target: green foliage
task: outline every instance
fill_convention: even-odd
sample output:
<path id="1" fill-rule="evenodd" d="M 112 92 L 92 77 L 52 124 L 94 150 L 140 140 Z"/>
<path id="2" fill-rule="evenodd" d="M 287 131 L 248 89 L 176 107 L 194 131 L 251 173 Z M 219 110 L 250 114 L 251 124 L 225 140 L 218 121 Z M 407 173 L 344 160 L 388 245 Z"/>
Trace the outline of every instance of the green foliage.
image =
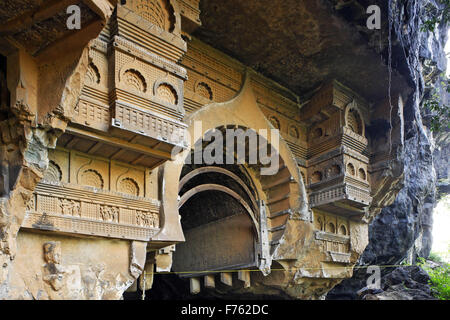
<path id="1" fill-rule="evenodd" d="M 430 252 L 428 259 L 434 262 L 438 263 L 442 263 L 444 262 L 441 256 L 439 256 L 439 254 L 434 252 Z"/>
<path id="2" fill-rule="evenodd" d="M 426 270 L 431 278 L 430 286 L 431 285 L 433 293 L 438 299 L 443 300 L 450 300 L 450 264 L 445 264 L 441 267 L 437 267 L 433 269 Z"/>
<path id="3" fill-rule="evenodd" d="M 450 21 L 450 0 L 441 0 L 441 4 L 443 5 L 443 10 L 438 9 L 433 6 L 430 6 L 426 7 L 426 12 L 429 17 L 429 19 L 424 21 L 422 25 L 421 26 L 421 31 L 426 32 L 426 31 L 433 32 L 434 32 L 435 26 L 441 22 L 446 23 Z"/>
<path id="4" fill-rule="evenodd" d="M 444 263 L 439 267 L 432 268 L 428 266 L 425 259 L 419 256 L 417 259 L 418 260 L 417 265 L 419 266 L 427 272 L 430 278 L 429 284 L 432 290 L 432 294 L 437 298 L 441 300 L 450 300 L 450 264 Z"/>
<path id="5" fill-rule="evenodd" d="M 446 131 L 444 130 L 450 129 L 450 107 L 446 104 L 442 103 L 441 95 L 446 94 L 450 94 L 450 80 L 445 75 L 441 75 L 442 78 L 441 83 L 443 91 L 441 94 L 436 88 L 432 89 L 430 97 L 424 101 L 423 107 L 431 112 L 430 129 L 435 132 Z"/>
<path id="6" fill-rule="evenodd" d="M 406 260 L 402 260 L 404 261 L 401 261 L 400 265 L 403 266 L 409 266 L 412 264 L 409 264 Z"/>
<path id="7" fill-rule="evenodd" d="M 416 264 L 421 267 L 424 268 L 424 267 L 426 263 L 426 259 L 422 257 L 417 257 L 417 262 Z"/>

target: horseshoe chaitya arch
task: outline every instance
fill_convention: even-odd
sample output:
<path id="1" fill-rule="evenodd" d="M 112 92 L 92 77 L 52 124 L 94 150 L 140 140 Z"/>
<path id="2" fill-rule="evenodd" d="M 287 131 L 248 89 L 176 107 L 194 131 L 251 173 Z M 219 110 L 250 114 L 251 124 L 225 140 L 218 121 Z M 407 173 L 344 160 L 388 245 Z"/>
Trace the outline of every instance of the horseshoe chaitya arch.
<path id="1" fill-rule="evenodd" d="M 232 172 L 226 169 L 219 167 L 209 166 L 201 167 L 191 171 L 182 178 L 179 183 L 179 193 L 185 184 L 193 178 L 201 174 L 214 173 L 218 173 L 226 175 L 230 177 L 236 181 L 243 189 L 246 193 L 251 201 L 254 208 L 258 208 L 256 201 L 253 195 L 250 190 L 247 186 L 242 180 L 242 179 Z"/>
<path id="2" fill-rule="evenodd" d="M 180 199 L 178 206 L 179 209 L 192 197 L 197 194 L 202 192 L 211 191 L 218 191 L 223 192 L 231 196 L 236 199 L 247 212 L 252 220 L 254 229 L 259 241 L 259 224 L 256 219 L 253 212 L 249 206 L 245 201 L 239 194 L 227 187 L 221 185 L 215 184 L 203 184 L 192 188 L 185 193 L 183 195 Z"/>

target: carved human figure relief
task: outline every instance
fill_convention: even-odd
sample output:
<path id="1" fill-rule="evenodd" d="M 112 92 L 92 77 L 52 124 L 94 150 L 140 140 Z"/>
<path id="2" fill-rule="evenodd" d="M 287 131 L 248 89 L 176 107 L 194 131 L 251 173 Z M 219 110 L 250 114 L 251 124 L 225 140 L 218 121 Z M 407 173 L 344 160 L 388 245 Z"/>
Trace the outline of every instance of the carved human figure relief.
<path id="1" fill-rule="evenodd" d="M 101 216 L 104 221 L 113 222 L 118 222 L 118 212 L 119 212 L 118 208 L 114 207 L 106 206 L 100 206 L 100 212 Z"/>
<path id="2" fill-rule="evenodd" d="M 47 242 L 43 245 L 43 249 L 44 261 L 46 262 L 44 266 L 43 280 L 51 286 L 55 291 L 59 291 L 63 287 L 64 283 L 64 275 L 65 271 L 61 264 L 61 243 L 58 241 L 50 241 L 52 242 Z"/>

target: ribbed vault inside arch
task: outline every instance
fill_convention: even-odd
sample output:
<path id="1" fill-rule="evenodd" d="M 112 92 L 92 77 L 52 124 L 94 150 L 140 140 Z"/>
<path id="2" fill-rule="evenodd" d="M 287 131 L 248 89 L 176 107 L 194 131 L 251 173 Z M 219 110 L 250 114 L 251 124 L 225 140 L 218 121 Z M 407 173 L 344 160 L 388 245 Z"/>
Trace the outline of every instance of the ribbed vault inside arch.
<path id="1" fill-rule="evenodd" d="M 217 232 L 227 232 L 226 218 L 242 215 L 242 224 L 251 223 L 254 245 L 254 255 L 257 261 L 263 254 L 256 249 L 261 247 L 261 234 L 267 233 L 266 239 L 267 253 L 273 254 L 284 232 L 284 227 L 291 213 L 291 198 L 296 196 L 291 190 L 298 190 L 291 185 L 295 182 L 284 162 L 278 154 L 278 171 L 273 175 L 265 176 L 261 174 L 262 163 L 249 164 L 249 140 L 245 139 L 246 160 L 244 164 L 220 164 L 193 164 L 195 159 L 195 153 L 192 151 L 187 162 L 183 167 L 180 177 L 179 202 L 179 210 L 183 230 L 187 236 L 186 242 L 188 242 L 191 235 L 197 228 L 224 221 L 224 227 Z M 177 247 L 178 254 L 188 257 L 183 250 L 197 250 L 187 244 Z M 220 130 L 225 139 L 225 129 L 238 128 L 234 126 L 224 126 L 214 130 Z M 196 144 L 202 143 L 203 149 L 215 141 L 200 140 Z M 276 152 L 273 147 L 267 144 L 268 152 Z M 264 148 L 263 144 L 258 144 L 257 148 Z M 260 216 L 262 207 L 264 208 L 263 216 Z M 175 268 L 177 267 L 177 260 L 175 256 Z M 204 259 L 214 259 L 209 256 Z M 260 229 L 265 226 L 265 231 Z M 237 158 L 236 152 L 233 158 Z M 179 258 L 178 263 L 182 263 Z"/>

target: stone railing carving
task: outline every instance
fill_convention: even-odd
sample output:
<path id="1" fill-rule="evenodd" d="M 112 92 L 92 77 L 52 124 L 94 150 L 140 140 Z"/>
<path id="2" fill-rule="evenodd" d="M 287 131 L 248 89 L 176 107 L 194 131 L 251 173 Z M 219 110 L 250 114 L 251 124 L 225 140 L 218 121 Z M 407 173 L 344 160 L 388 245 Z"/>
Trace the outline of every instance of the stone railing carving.
<path id="1" fill-rule="evenodd" d="M 121 103 L 116 103 L 115 106 L 114 116 L 111 126 L 135 132 L 170 144 L 184 146 L 187 125 L 154 113 L 148 110 L 145 111 L 127 104 Z"/>
<path id="2" fill-rule="evenodd" d="M 345 263 L 350 263 L 350 237 L 323 231 L 318 230 L 314 232 L 316 240 L 320 241 L 323 248 L 322 249 L 327 252 L 327 257 L 330 262 Z"/>
<path id="3" fill-rule="evenodd" d="M 41 182 L 37 187 L 33 196 L 27 207 L 27 214 L 22 225 L 25 228 L 41 229 L 64 233 L 74 233 L 107 237 L 147 241 L 160 229 L 159 210 L 160 205 L 159 201 L 153 199 L 120 194 L 116 192 L 106 191 L 62 183 L 46 184 Z"/>

